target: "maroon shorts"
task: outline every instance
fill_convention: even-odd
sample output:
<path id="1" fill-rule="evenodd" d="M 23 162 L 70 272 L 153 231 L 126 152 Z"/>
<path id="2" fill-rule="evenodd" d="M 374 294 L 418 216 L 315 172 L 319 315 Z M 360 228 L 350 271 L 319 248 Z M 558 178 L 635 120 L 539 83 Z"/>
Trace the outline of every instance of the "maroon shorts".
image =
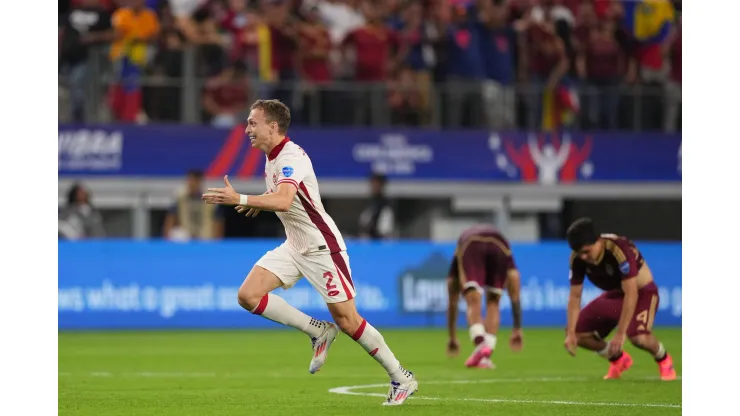
<path id="1" fill-rule="evenodd" d="M 458 245 L 457 251 L 450 267 L 449 276 L 458 279 L 463 290 L 473 288 L 480 290 L 486 290 L 498 294 L 502 294 L 508 271 L 516 268 L 513 256 L 508 245 L 500 239 L 494 237 L 476 236 Z"/>
<path id="2" fill-rule="evenodd" d="M 580 313 L 576 327 L 576 333 L 596 333 L 600 339 L 604 339 L 618 324 L 621 315 L 624 295 L 621 291 L 611 291 L 603 293 L 584 307 Z M 655 316 L 659 303 L 659 290 L 653 281 L 638 291 L 638 298 L 635 312 L 627 330 L 627 336 L 631 337 L 638 335 L 651 333 Z"/>

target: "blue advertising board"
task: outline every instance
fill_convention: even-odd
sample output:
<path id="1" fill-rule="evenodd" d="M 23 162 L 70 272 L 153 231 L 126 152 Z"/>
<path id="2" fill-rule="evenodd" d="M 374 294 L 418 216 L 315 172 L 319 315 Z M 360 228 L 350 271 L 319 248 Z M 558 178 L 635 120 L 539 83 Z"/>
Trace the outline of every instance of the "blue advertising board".
<path id="1" fill-rule="evenodd" d="M 534 134 L 515 132 L 405 130 L 357 129 L 291 129 L 290 137 L 307 151 L 319 178 L 364 178 L 372 171 L 385 173 L 392 178 L 423 180 L 455 180 L 539 183 L 570 183 L 584 181 L 635 181 L 680 182 L 681 135 L 656 133 L 604 133 Z M 263 176 L 265 157 L 258 149 L 252 149 L 240 126 L 227 130 L 203 126 L 103 126 L 59 125 L 59 176 L 124 176 L 179 177 L 192 168 L 203 169 L 209 177 L 218 178 L 225 174 L 241 178 L 259 178 Z"/>
<path id="2" fill-rule="evenodd" d="M 236 303 L 237 290 L 247 273 L 262 254 L 280 244 L 277 240 L 193 243 L 182 244 L 159 241 L 142 242 L 120 241 L 83 242 L 58 242 L 59 259 L 58 320 L 60 329 L 216 328 L 248 328 L 273 327 L 278 324 L 246 312 Z M 353 280 L 356 287 L 358 309 L 367 320 L 380 327 L 401 327 L 444 326 L 447 297 L 445 278 L 455 245 L 423 242 L 366 243 L 350 241 L 348 248 Z M 559 243 L 513 244 L 516 261 L 522 275 L 521 298 L 524 326 L 564 327 L 569 290 L 568 275 L 569 250 L 566 244 Z M 655 323 L 660 326 L 680 326 L 682 321 L 681 302 L 682 271 L 680 243 L 637 243 L 655 276 L 660 292 L 660 301 Z M 277 289 L 276 293 L 301 310 L 320 319 L 330 319 L 320 295 L 303 279 L 290 290 Z M 511 325 L 510 303 L 505 295 L 502 299 L 502 326 Z M 584 289 L 584 304 L 601 292 L 587 282 Z"/>

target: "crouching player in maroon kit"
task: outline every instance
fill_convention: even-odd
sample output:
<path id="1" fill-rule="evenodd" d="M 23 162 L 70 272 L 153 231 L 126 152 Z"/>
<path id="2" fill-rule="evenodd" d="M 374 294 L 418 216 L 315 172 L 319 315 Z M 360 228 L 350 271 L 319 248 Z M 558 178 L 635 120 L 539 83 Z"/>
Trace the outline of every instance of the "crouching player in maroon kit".
<path id="1" fill-rule="evenodd" d="M 593 222 L 587 218 L 582 218 L 572 223 L 567 232 L 567 238 L 572 251 L 570 269 L 570 296 L 568 305 L 565 347 L 571 355 L 575 355 L 576 345 L 595 352 L 610 361 L 610 367 L 605 379 L 616 379 L 633 364 L 630 354 L 622 350 L 626 337 L 637 347 L 650 353 L 656 359 L 662 380 L 674 380 L 676 376 L 671 356 L 667 353 L 663 345 L 651 332 L 659 302 L 659 294 L 651 272 L 644 258 L 634 244 L 626 238 L 612 234 L 597 234 Z M 581 296 L 585 276 L 604 292 L 581 310 Z M 616 332 L 609 343 L 603 340 L 616 326 Z"/>
<path id="2" fill-rule="evenodd" d="M 496 344 L 496 335 L 500 321 L 499 301 L 505 287 L 511 301 L 513 316 L 513 330 L 510 340 L 510 347 L 515 351 L 519 351 L 522 346 L 520 291 L 520 277 L 508 242 L 495 227 L 487 225 L 477 225 L 464 230 L 458 241 L 455 255 L 452 261 L 447 280 L 448 286 L 448 324 L 450 340 L 448 346 L 448 354 L 455 357 L 459 351 L 459 344 L 457 340 L 456 329 L 458 302 L 461 292 L 467 304 L 467 318 L 470 337 L 476 348 L 464 364 L 468 367 L 493 368 L 490 358 Z M 482 318 L 482 300 L 484 292 L 486 296 L 486 319 Z"/>

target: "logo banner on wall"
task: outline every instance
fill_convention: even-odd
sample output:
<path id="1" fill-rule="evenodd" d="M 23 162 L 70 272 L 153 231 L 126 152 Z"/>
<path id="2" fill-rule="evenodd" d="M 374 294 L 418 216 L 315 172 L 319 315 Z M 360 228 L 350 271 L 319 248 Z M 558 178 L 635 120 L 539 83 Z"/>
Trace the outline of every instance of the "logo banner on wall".
<path id="1" fill-rule="evenodd" d="M 272 249 L 282 241 L 203 243 L 178 244 L 163 242 L 59 242 L 58 320 L 60 329 L 272 327 L 276 324 L 248 313 L 237 304 L 236 295 L 244 276 L 264 252 Z M 362 315 L 378 327 L 444 327 L 447 302 L 446 275 L 454 248 L 454 244 L 408 243 L 367 244 L 350 242 L 348 249 L 351 269 L 357 292 L 356 302 Z M 564 328 L 569 291 L 567 264 L 570 251 L 565 243 L 516 244 L 512 246 L 522 277 L 521 299 L 524 325 Z M 659 310 L 655 319 L 656 325 L 680 326 L 682 321 L 682 272 L 680 244 L 637 243 L 653 272 L 660 291 Z M 276 291 L 292 305 L 320 319 L 331 319 L 322 298 L 303 278 L 294 288 Z M 502 299 L 502 325 L 512 324 L 509 299 L 505 295 Z M 600 290 L 587 283 L 584 289 L 584 303 L 601 294 Z M 464 324 L 464 314 L 460 314 L 460 325 Z"/>
<path id="2" fill-rule="evenodd" d="M 681 182 L 681 134 L 594 133 L 554 134 L 533 134 L 517 132 L 389 130 L 354 128 L 350 129 L 295 129 L 290 132 L 290 138 L 304 148 L 311 158 L 317 174 L 321 178 L 364 179 L 371 171 L 382 172 L 393 178 L 419 180 L 434 180 L 503 181 L 550 184 L 589 181 L 650 181 Z M 203 126 L 101 126 L 59 125 L 59 176 L 140 176 L 179 177 L 192 168 L 204 169 L 209 177 L 219 178 L 225 174 L 241 178 L 259 178 L 263 176 L 265 157 L 258 149 L 253 149 L 240 126 L 227 130 Z"/>

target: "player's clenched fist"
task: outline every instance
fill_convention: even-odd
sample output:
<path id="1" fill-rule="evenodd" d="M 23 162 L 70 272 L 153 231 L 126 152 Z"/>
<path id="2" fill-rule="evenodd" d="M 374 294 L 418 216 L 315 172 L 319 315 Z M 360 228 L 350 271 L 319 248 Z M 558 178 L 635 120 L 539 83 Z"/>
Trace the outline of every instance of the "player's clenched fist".
<path id="1" fill-rule="evenodd" d="M 259 209 L 254 208 L 250 208 L 240 205 L 239 205 L 235 207 L 236 211 L 241 214 L 246 212 L 245 216 L 249 218 L 250 217 L 254 218 L 262 211 Z"/>

